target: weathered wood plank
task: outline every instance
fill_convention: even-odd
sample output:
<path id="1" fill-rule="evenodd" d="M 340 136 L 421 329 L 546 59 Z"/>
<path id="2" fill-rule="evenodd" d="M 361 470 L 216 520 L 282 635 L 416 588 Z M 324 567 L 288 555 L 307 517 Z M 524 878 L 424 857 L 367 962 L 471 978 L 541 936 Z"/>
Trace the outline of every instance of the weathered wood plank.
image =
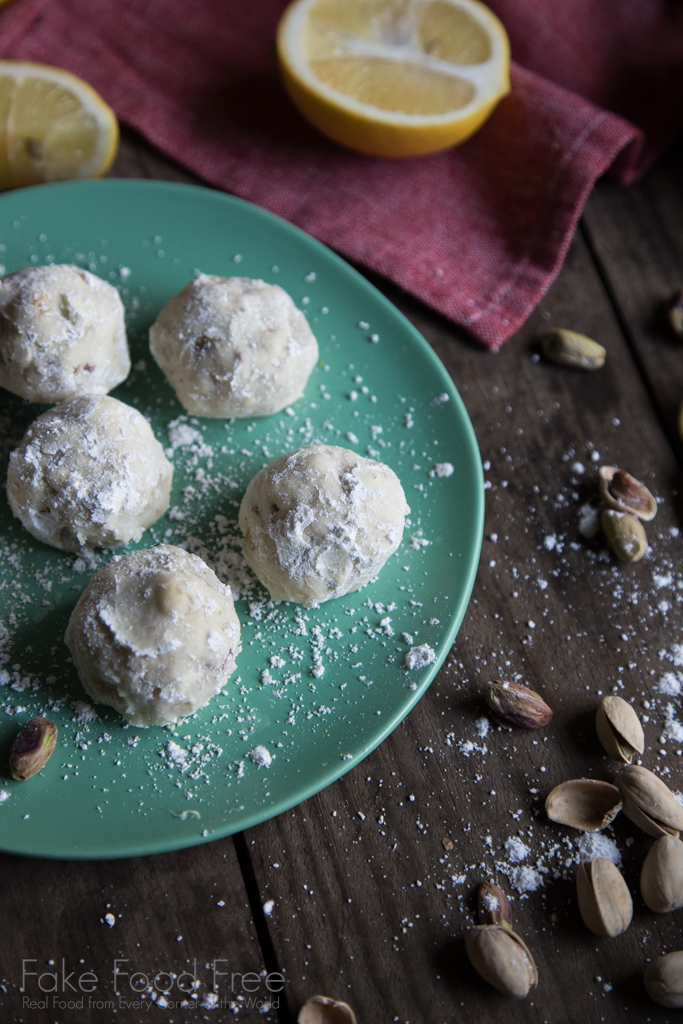
<path id="1" fill-rule="evenodd" d="M 218 998 L 223 1018 L 234 1016 L 228 1005 L 232 1003 L 240 1021 L 277 1021 L 277 1011 L 263 1015 L 258 1007 L 249 1008 L 248 999 L 263 996 L 262 986 L 242 988 L 241 975 L 265 969 L 232 839 L 167 855 L 106 862 L 59 862 L 0 855 L 0 921 L 0 1004 L 3 1020 L 41 1024 L 84 1019 L 95 1024 L 111 1024 L 112 1020 L 133 1024 L 158 1011 L 149 1005 L 154 1001 L 169 1022 L 203 1019 Z M 179 1008 L 184 999 L 190 1008 Z"/>
<path id="2" fill-rule="evenodd" d="M 507 1020 L 623 1020 L 625 1013 L 659 1022 L 668 1018 L 646 998 L 639 978 L 646 960 L 679 942 L 676 920 L 653 917 L 636 897 L 636 920 L 631 930 L 617 940 L 598 940 L 585 929 L 575 907 L 574 884 L 579 834 L 546 822 L 542 804 L 550 787 L 570 777 L 612 775 L 617 767 L 601 754 L 591 722 L 601 695 L 616 688 L 643 713 L 642 701 L 651 702 L 646 763 L 681 785 L 681 761 L 657 752 L 666 709 L 653 684 L 670 667 L 659 654 L 670 650 L 681 613 L 674 588 L 660 590 L 652 575 L 674 571 L 678 540 L 670 534 L 677 522 L 669 484 L 677 467 L 584 243 L 577 239 L 561 277 L 523 332 L 494 357 L 480 352 L 431 313 L 384 287 L 430 340 L 458 384 L 473 421 L 488 472 L 486 539 L 472 604 L 451 655 L 422 703 L 382 747 L 340 782 L 301 807 L 247 834 L 263 896 L 274 901 L 271 936 L 290 978 L 295 1005 L 320 989 L 354 1004 L 362 1021 L 377 1016 L 399 1021 Z M 510 1004 L 474 977 L 464 957 L 463 930 L 472 923 L 477 881 L 491 875 L 515 895 L 515 920 L 537 956 L 541 980 L 537 993 L 524 1004 Z M 652 532 L 652 556 L 637 566 L 617 566 L 600 541 L 580 534 L 581 505 L 592 498 L 597 461 L 618 463 L 647 478 L 664 502 Z M 539 734 L 490 729 L 486 737 L 481 690 L 495 676 L 521 679 L 545 694 L 556 712 L 553 722 Z M 555 367 L 535 358 L 537 332 L 549 324 L 570 327 L 605 339 L 611 354 L 604 371 L 590 375 Z M 637 894 L 639 864 L 650 842 L 624 819 L 608 833 L 620 850 L 630 889 Z M 534 892 L 515 893 L 507 876 L 526 867 L 526 883 L 543 882 Z M 440 842 L 445 834 L 456 844 L 447 855 Z M 666 595 L 672 606 L 666 614 L 655 607 Z"/>
<path id="3" fill-rule="evenodd" d="M 679 456 L 683 459 L 683 443 L 677 434 L 676 419 L 683 392 L 683 342 L 671 330 L 666 315 L 671 299 L 683 286 L 683 139 L 651 171 L 642 181 L 625 190 L 612 182 L 603 182 L 588 202 L 583 222 L 590 244 L 620 315 L 624 330 L 640 363 L 645 378 Z"/>
<path id="4" fill-rule="evenodd" d="M 653 1006 L 639 981 L 646 960 L 680 944 L 680 914 L 654 917 L 638 896 L 638 868 L 651 841 L 622 818 L 607 834 L 619 848 L 636 909 L 633 927 L 616 940 L 598 940 L 584 929 L 576 909 L 573 882 L 579 835 L 546 822 L 542 801 L 552 785 L 574 775 L 611 776 L 617 766 L 601 755 L 591 722 L 601 694 L 617 689 L 647 717 L 645 764 L 662 773 L 675 790 L 683 788 L 675 697 L 680 651 L 683 586 L 678 555 L 680 517 L 672 497 L 678 470 L 647 390 L 652 387 L 666 410 L 673 403 L 674 349 L 668 371 L 652 381 L 660 351 L 646 334 L 625 338 L 586 247 L 579 238 L 559 279 L 526 328 L 497 355 L 486 355 L 440 318 L 379 282 L 433 344 L 464 396 L 488 469 L 486 537 L 478 581 L 460 636 L 429 692 L 403 725 L 361 765 L 316 798 L 245 835 L 257 890 L 248 893 L 260 927 L 268 927 L 274 961 L 287 975 L 280 1020 L 317 990 L 349 999 L 361 1020 L 496 1022 L 600 1020 L 612 1024 L 630 1019 L 662 1024 L 676 1015 Z M 197 957 L 203 982 L 212 957 L 225 956 L 236 971 L 257 970 L 262 961 L 232 840 L 176 854 L 109 864 L 71 864 L 4 858 L 0 920 L 20 920 L 26 957 L 84 960 L 83 966 L 110 976 L 114 956 L 129 957 L 132 970 L 176 969 Z M 475 884 L 491 875 L 513 894 L 515 922 L 538 958 L 540 989 L 523 1004 L 509 1003 L 474 976 L 465 959 L 462 931 L 473 922 Z M 593 496 L 594 454 L 645 477 L 664 502 L 649 531 L 652 553 L 636 566 L 617 566 L 600 541 L 580 533 L 581 506 Z M 481 690 L 493 676 L 520 678 L 542 692 L 556 711 L 552 723 L 539 734 L 485 727 Z M 600 338 L 610 349 L 606 369 L 593 376 L 566 371 L 535 359 L 535 337 L 548 324 L 571 326 Z M 189 181 L 194 179 L 127 133 L 114 173 Z M 5 928 L 0 942 L 5 1008 L 16 1010 L 16 936 Z M 604 208 L 592 200 L 586 220 L 593 252 L 610 231 L 592 210 Z M 519 893 L 509 876 L 522 867 L 539 888 Z M 657 256 L 675 286 L 678 249 Z M 166 1014 L 168 1021 L 214 1018 L 202 1010 Z M 115 1014 L 124 1024 L 146 1018 L 129 1008 Z M 623 324 L 630 288 L 616 298 Z M 99 919 L 109 912 L 122 914 L 111 929 Z M 636 305 L 641 312 L 651 300 L 645 291 Z M 445 835 L 455 844 L 448 853 L 440 842 Z M 621 203 L 620 193 L 608 192 L 609 203 Z M 241 1010 L 236 1020 L 257 1020 Z M 272 900 L 268 915 L 257 907 Z M 674 186 L 669 209 L 677 211 Z M 612 216 L 631 216 L 622 206 Z"/>

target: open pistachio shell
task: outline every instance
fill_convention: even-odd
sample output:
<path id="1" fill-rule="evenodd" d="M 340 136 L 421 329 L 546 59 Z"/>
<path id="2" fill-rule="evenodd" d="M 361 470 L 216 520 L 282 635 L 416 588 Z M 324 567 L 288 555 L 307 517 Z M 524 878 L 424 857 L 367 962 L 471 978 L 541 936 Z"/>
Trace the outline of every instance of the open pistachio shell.
<path id="1" fill-rule="evenodd" d="M 347 1003 L 320 995 L 312 996 L 301 1008 L 297 1018 L 298 1024 L 357 1024 L 357 1019 L 355 1013 Z"/>
<path id="2" fill-rule="evenodd" d="M 590 861 L 583 862 L 579 867 L 576 878 L 578 903 L 581 916 L 587 927 L 596 935 L 614 937 L 624 932 L 631 923 L 633 912 L 632 898 L 625 881 L 617 866 L 604 857 L 597 857 Z"/>
<path id="3" fill-rule="evenodd" d="M 646 522 L 652 520 L 657 512 L 657 503 L 653 495 L 645 485 L 627 472 L 615 466 L 602 466 L 599 470 L 599 489 L 600 495 L 605 504 L 616 510 L 629 513 Z"/>
<path id="4" fill-rule="evenodd" d="M 668 834 L 678 838 L 679 831 L 683 830 L 683 807 L 665 783 L 645 767 L 634 765 L 626 765 L 616 777 L 615 782 L 622 795 L 624 814 L 645 832 L 658 838 Z"/>
<path id="5" fill-rule="evenodd" d="M 683 841 L 668 834 L 659 838 L 653 845 L 643 862 L 640 878 L 640 888 L 643 899 L 648 908 L 657 913 L 668 913 L 683 907 Z"/>
<path id="6" fill-rule="evenodd" d="M 667 954 L 650 963 L 645 971 L 643 981 L 650 998 L 656 1003 L 662 1006 L 672 1008 L 683 1008 L 683 951 L 675 951 Z"/>
<path id="7" fill-rule="evenodd" d="M 596 714 L 596 728 L 599 740 L 609 755 L 629 765 L 636 753 L 644 753 L 644 734 L 639 718 L 631 705 L 618 696 L 607 696 L 601 701 Z"/>
<path id="8" fill-rule="evenodd" d="M 549 819 L 585 832 L 598 831 L 610 823 L 622 809 L 622 797 L 617 787 L 607 782 L 582 778 L 565 782 L 554 788 L 546 799 L 545 806 Z"/>
<path id="9" fill-rule="evenodd" d="M 538 979 L 537 969 L 530 951 L 522 939 L 509 926 L 492 924 L 477 926 L 469 930 L 465 937 L 466 950 L 473 967 L 491 985 L 504 994 L 513 998 L 522 999 L 537 985 Z"/>

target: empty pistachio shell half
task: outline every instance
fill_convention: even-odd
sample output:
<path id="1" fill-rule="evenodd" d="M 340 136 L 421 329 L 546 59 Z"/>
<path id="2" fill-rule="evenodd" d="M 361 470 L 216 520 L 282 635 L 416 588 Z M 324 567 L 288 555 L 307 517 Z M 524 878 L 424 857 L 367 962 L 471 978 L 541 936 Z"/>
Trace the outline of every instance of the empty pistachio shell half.
<path id="1" fill-rule="evenodd" d="M 653 495 L 645 485 L 625 471 L 614 466 L 602 466 L 599 470 L 599 487 L 600 495 L 605 504 L 616 510 L 629 513 L 644 521 L 651 521 L 657 513 L 657 503 Z"/>
<path id="2" fill-rule="evenodd" d="M 668 787 L 650 771 L 642 766 L 628 765 L 616 777 L 615 782 L 623 797 L 623 810 L 625 815 L 645 832 L 658 838 L 667 834 L 678 837 L 679 830 L 683 830 L 683 807 Z"/>
<path id="3" fill-rule="evenodd" d="M 665 955 L 650 963 L 645 971 L 643 981 L 650 998 L 656 1003 L 662 1006 L 672 1008 L 683 1008 L 683 951 L 676 951 Z"/>
<path id="4" fill-rule="evenodd" d="M 587 370 L 595 370 L 600 368 L 604 365 L 606 357 L 606 351 L 604 347 L 585 335 L 565 329 L 557 328 L 551 330 L 544 334 L 541 340 L 541 347 L 544 355 L 549 359 L 562 365 Z"/>
<path id="5" fill-rule="evenodd" d="M 10 766 L 12 775 L 14 779 L 23 781 L 40 772 L 45 766 L 55 748 L 58 729 L 53 723 L 42 717 L 38 716 L 29 721 L 21 730 L 15 738 L 10 753 Z"/>
<path id="6" fill-rule="evenodd" d="M 617 866 L 604 857 L 597 857 L 590 861 L 583 862 L 579 867 L 576 878 L 578 903 L 581 916 L 587 927 L 596 935 L 614 937 L 624 932 L 631 923 L 633 912 L 632 898 L 625 881 Z"/>
<path id="7" fill-rule="evenodd" d="M 615 785 L 599 780 L 578 779 L 565 782 L 554 788 L 546 799 L 545 806 L 549 819 L 585 832 L 598 831 L 608 825 L 616 816 L 622 808 L 622 798 L 619 790 Z"/>
<path id="8" fill-rule="evenodd" d="M 478 915 L 480 924 L 485 925 L 495 924 L 512 926 L 512 909 L 508 898 L 502 889 L 492 882 L 486 881 L 479 886 L 478 895 Z"/>
<path id="9" fill-rule="evenodd" d="M 606 751 L 610 756 L 627 764 L 631 763 L 635 754 L 644 752 L 644 733 L 638 716 L 631 704 L 617 696 L 607 696 L 601 701 L 596 714 L 596 729 L 598 737 Z"/>
<path id="10" fill-rule="evenodd" d="M 486 696 L 487 702 L 495 715 L 505 723 L 524 728 L 533 729 L 546 725 L 552 718 L 553 712 L 538 693 L 521 684 L 502 680 L 496 680 L 489 684 Z"/>
<path id="11" fill-rule="evenodd" d="M 648 908 L 657 913 L 668 913 L 683 907 L 683 841 L 668 834 L 659 838 L 654 844 L 644 860 L 640 877 L 640 888 L 643 899 Z"/>
<path id="12" fill-rule="evenodd" d="M 357 1019 L 355 1013 L 347 1003 L 324 996 L 317 995 L 312 997 L 301 1007 L 297 1019 L 298 1024 L 357 1024 Z"/>
<path id="13" fill-rule="evenodd" d="M 513 998 L 522 999 L 537 985 L 538 979 L 537 969 L 530 951 L 522 939 L 509 926 L 492 924 L 478 926 L 469 930 L 465 937 L 466 950 L 473 967 L 488 983 L 504 994 Z"/>
<path id="14" fill-rule="evenodd" d="M 620 561 L 635 562 L 639 561 L 648 550 L 648 544 L 645 531 L 639 519 L 632 515 L 612 509 L 607 509 L 602 513 L 601 524 L 610 547 Z"/>

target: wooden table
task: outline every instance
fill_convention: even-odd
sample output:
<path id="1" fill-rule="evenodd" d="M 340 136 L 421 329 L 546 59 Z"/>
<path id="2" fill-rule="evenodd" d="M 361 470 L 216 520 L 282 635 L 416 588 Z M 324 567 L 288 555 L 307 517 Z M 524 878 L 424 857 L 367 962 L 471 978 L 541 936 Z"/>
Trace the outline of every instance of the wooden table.
<path id="1" fill-rule="evenodd" d="M 457 641 L 425 697 L 387 741 L 339 781 L 304 804 L 245 833 L 176 853 L 112 862 L 55 862 L 0 855 L 0 1005 L 6 1022 L 265 1021 L 293 1022 L 305 999 L 319 992 L 351 1003 L 360 1023 L 445 1024 L 457 1022 L 662 1022 L 679 1018 L 648 1000 L 641 977 L 646 961 L 683 945 L 680 912 L 664 916 L 648 912 L 639 894 L 639 867 L 652 841 L 621 815 L 607 834 L 621 851 L 623 872 L 635 899 L 633 926 L 617 939 L 597 939 L 584 927 L 577 909 L 574 880 L 581 834 L 547 821 L 543 801 L 553 785 L 580 776 L 612 778 L 618 766 L 601 752 L 592 722 L 601 696 L 615 692 L 632 702 L 646 725 L 643 763 L 683 790 L 683 741 L 664 735 L 668 713 L 680 720 L 680 700 L 660 692 L 683 678 L 683 596 L 680 478 L 683 447 L 675 428 L 683 387 L 683 347 L 667 328 L 663 309 L 683 280 L 683 145 L 679 145 L 639 184 L 626 191 L 605 179 L 594 190 L 558 281 L 522 330 L 496 355 L 486 353 L 457 328 L 382 280 L 372 279 L 431 342 L 459 388 L 478 437 L 487 480 L 485 540 L 473 596 Z M 514 921 L 537 959 L 539 988 L 523 1004 L 506 999 L 474 975 L 465 955 L 463 932 L 475 922 L 477 885 L 492 877 L 513 897 Z M 619 464 L 647 482 L 661 502 L 657 519 L 647 528 L 652 550 L 639 565 L 618 564 L 599 538 L 581 533 L 583 507 L 595 498 L 597 466 Z M 481 694 L 495 677 L 521 680 L 542 693 L 556 714 L 541 731 L 499 729 L 489 720 Z M 100 980 L 83 1008 L 25 1007 L 21 990 L 22 958 L 36 959 L 39 971 L 94 972 Z M 554 324 L 599 338 L 609 351 L 605 369 L 591 374 L 559 367 L 538 358 L 538 333 Z M 199 1002 L 192 1008 L 157 1007 L 135 999 L 123 974 L 115 995 L 114 965 L 130 973 L 197 972 Z M 126 131 L 113 175 L 195 181 Z M 218 971 L 218 1006 L 210 1009 L 214 963 Z"/>

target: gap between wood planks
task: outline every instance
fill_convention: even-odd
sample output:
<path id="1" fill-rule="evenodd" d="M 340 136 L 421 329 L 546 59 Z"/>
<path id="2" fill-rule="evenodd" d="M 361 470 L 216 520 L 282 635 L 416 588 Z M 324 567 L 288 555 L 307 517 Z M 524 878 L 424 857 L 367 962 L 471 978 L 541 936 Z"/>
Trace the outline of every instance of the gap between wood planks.
<path id="1" fill-rule="evenodd" d="M 233 842 L 251 912 L 258 941 L 262 952 L 264 967 L 269 974 L 274 973 L 285 974 L 281 970 L 264 911 L 258 884 L 244 833 L 240 832 L 233 835 Z M 281 1002 L 277 1009 L 279 1024 L 295 1024 L 284 987 Z"/>
<path id="2" fill-rule="evenodd" d="M 595 248 L 591 234 L 582 221 L 579 229 L 595 267 L 596 272 L 605 291 L 620 330 L 628 346 L 657 421 L 678 464 L 683 468 L 676 438 L 672 437 L 669 424 L 660 403 L 657 399 L 657 394 L 647 371 L 646 361 L 642 359 L 634 340 L 634 335 L 627 318 L 621 308 L 611 284 L 610 278 Z"/>

